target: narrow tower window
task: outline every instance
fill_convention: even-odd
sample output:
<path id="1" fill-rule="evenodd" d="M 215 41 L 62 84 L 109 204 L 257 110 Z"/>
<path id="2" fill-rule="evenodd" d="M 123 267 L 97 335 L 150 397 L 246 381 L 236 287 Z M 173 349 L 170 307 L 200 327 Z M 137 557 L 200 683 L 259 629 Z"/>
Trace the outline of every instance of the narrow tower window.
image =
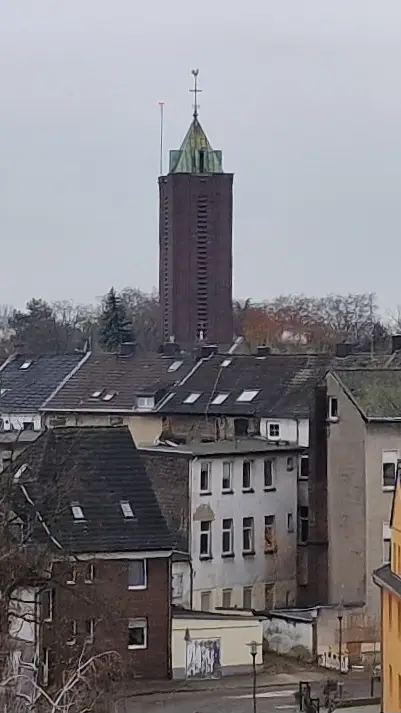
<path id="1" fill-rule="evenodd" d="M 199 172 L 202 173 L 204 172 L 205 162 L 205 154 L 204 149 L 200 149 L 199 154 Z"/>

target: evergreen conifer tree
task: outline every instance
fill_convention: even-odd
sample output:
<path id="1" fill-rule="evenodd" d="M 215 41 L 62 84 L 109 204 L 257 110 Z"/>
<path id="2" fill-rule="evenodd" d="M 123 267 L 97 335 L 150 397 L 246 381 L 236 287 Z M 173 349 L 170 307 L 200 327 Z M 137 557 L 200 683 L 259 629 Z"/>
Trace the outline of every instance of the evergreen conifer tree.
<path id="1" fill-rule="evenodd" d="M 99 325 L 99 340 L 101 345 L 106 351 L 111 352 L 118 351 L 122 343 L 134 341 L 134 336 L 132 326 L 130 322 L 127 318 L 127 314 L 124 303 L 113 287 L 112 287 L 104 299 Z"/>

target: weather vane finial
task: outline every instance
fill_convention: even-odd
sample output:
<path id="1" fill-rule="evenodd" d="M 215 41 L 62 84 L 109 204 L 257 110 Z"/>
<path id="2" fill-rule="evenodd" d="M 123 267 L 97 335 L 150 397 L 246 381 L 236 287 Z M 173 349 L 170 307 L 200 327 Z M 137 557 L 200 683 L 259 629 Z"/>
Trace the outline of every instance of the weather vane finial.
<path id="1" fill-rule="evenodd" d="M 199 72 L 199 69 L 193 69 L 191 72 L 194 78 L 194 88 L 189 90 L 194 94 L 194 110 L 193 115 L 194 119 L 196 119 L 198 115 L 198 111 L 199 107 L 198 102 L 198 94 L 203 90 L 199 90 L 197 80 Z"/>

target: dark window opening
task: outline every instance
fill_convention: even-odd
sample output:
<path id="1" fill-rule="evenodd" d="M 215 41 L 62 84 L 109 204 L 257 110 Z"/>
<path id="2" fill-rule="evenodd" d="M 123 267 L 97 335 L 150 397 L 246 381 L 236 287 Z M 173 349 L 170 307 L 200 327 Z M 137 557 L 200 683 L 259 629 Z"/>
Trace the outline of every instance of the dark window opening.
<path id="1" fill-rule="evenodd" d="M 301 543 L 307 543 L 309 536 L 309 511 L 307 506 L 300 506 L 298 510 L 298 541 Z"/>
<path id="2" fill-rule="evenodd" d="M 307 456 L 303 456 L 301 457 L 300 468 L 300 477 L 303 478 L 308 478 L 309 476 L 309 457 Z"/>
<path id="3" fill-rule="evenodd" d="M 248 419 L 244 418 L 238 418 L 234 420 L 234 432 L 236 437 L 240 437 L 245 436 L 248 434 L 248 428 L 249 424 Z"/>

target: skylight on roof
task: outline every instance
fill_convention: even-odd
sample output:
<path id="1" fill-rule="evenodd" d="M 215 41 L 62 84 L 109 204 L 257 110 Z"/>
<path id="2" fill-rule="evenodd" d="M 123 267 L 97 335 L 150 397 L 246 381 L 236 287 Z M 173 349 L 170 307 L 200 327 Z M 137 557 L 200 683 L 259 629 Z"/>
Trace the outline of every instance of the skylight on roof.
<path id="1" fill-rule="evenodd" d="M 170 364 L 170 365 L 167 370 L 169 372 L 174 372 L 176 371 L 182 366 L 183 362 L 182 360 L 177 360 Z"/>
<path id="2" fill-rule="evenodd" d="M 28 369 L 31 365 L 32 364 L 32 360 L 28 360 L 28 361 L 23 362 L 21 366 L 20 365 L 20 370 L 24 370 Z"/>
<path id="3" fill-rule="evenodd" d="M 81 507 L 78 502 L 72 502 L 71 504 L 71 508 L 73 516 L 75 520 L 81 520 L 85 519 L 84 516 L 83 511 Z"/>
<path id="4" fill-rule="evenodd" d="M 236 401 L 239 402 L 250 402 L 256 397 L 259 392 L 259 390 L 245 390 L 237 397 Z"/>
<path id="5" fill-rule="evenodd" d="M 102 400 L 107 402 L 110 401 L 115 397 L 116 393 L 117 392 L 107 392 L 102 398 Z"/>
<path id="6" fill-rule="evenodd" d="M 184 399 L 183 403 L 190 404 L 195 403 L 197 400 L 201 395 L 202 394 L 198 392 L 194 392 L 190 394 Z"/>
<path id="7" fill-rule="evenodd" d="M 91 395 L 92 398 L 99 398 L 103 392 L 103 390 L 95 390 Z"/>
<path id="8" fill-rule="evenodd" d="M 221 367 L 227 367 L 231 364 L 232 360 L 230 359 L 224 359 L 222 363 L 221 362 Z"/>
<path id="9" fill-rule="evenodd" d="M 229 395 L 228 393 L 218 393 L 214 398 L 211 403 L 213 405 L 219 405 L 223 403 L 226 400 Z"/>
<path id="10" fill-rule="evenodd" d="M 130 503 L 127 501 L 120 501 L 120 504 L 122 512 L 125 518 L 130 519 L 134 518 L 135 517 L 134 512 L 132 508 Z"/>

